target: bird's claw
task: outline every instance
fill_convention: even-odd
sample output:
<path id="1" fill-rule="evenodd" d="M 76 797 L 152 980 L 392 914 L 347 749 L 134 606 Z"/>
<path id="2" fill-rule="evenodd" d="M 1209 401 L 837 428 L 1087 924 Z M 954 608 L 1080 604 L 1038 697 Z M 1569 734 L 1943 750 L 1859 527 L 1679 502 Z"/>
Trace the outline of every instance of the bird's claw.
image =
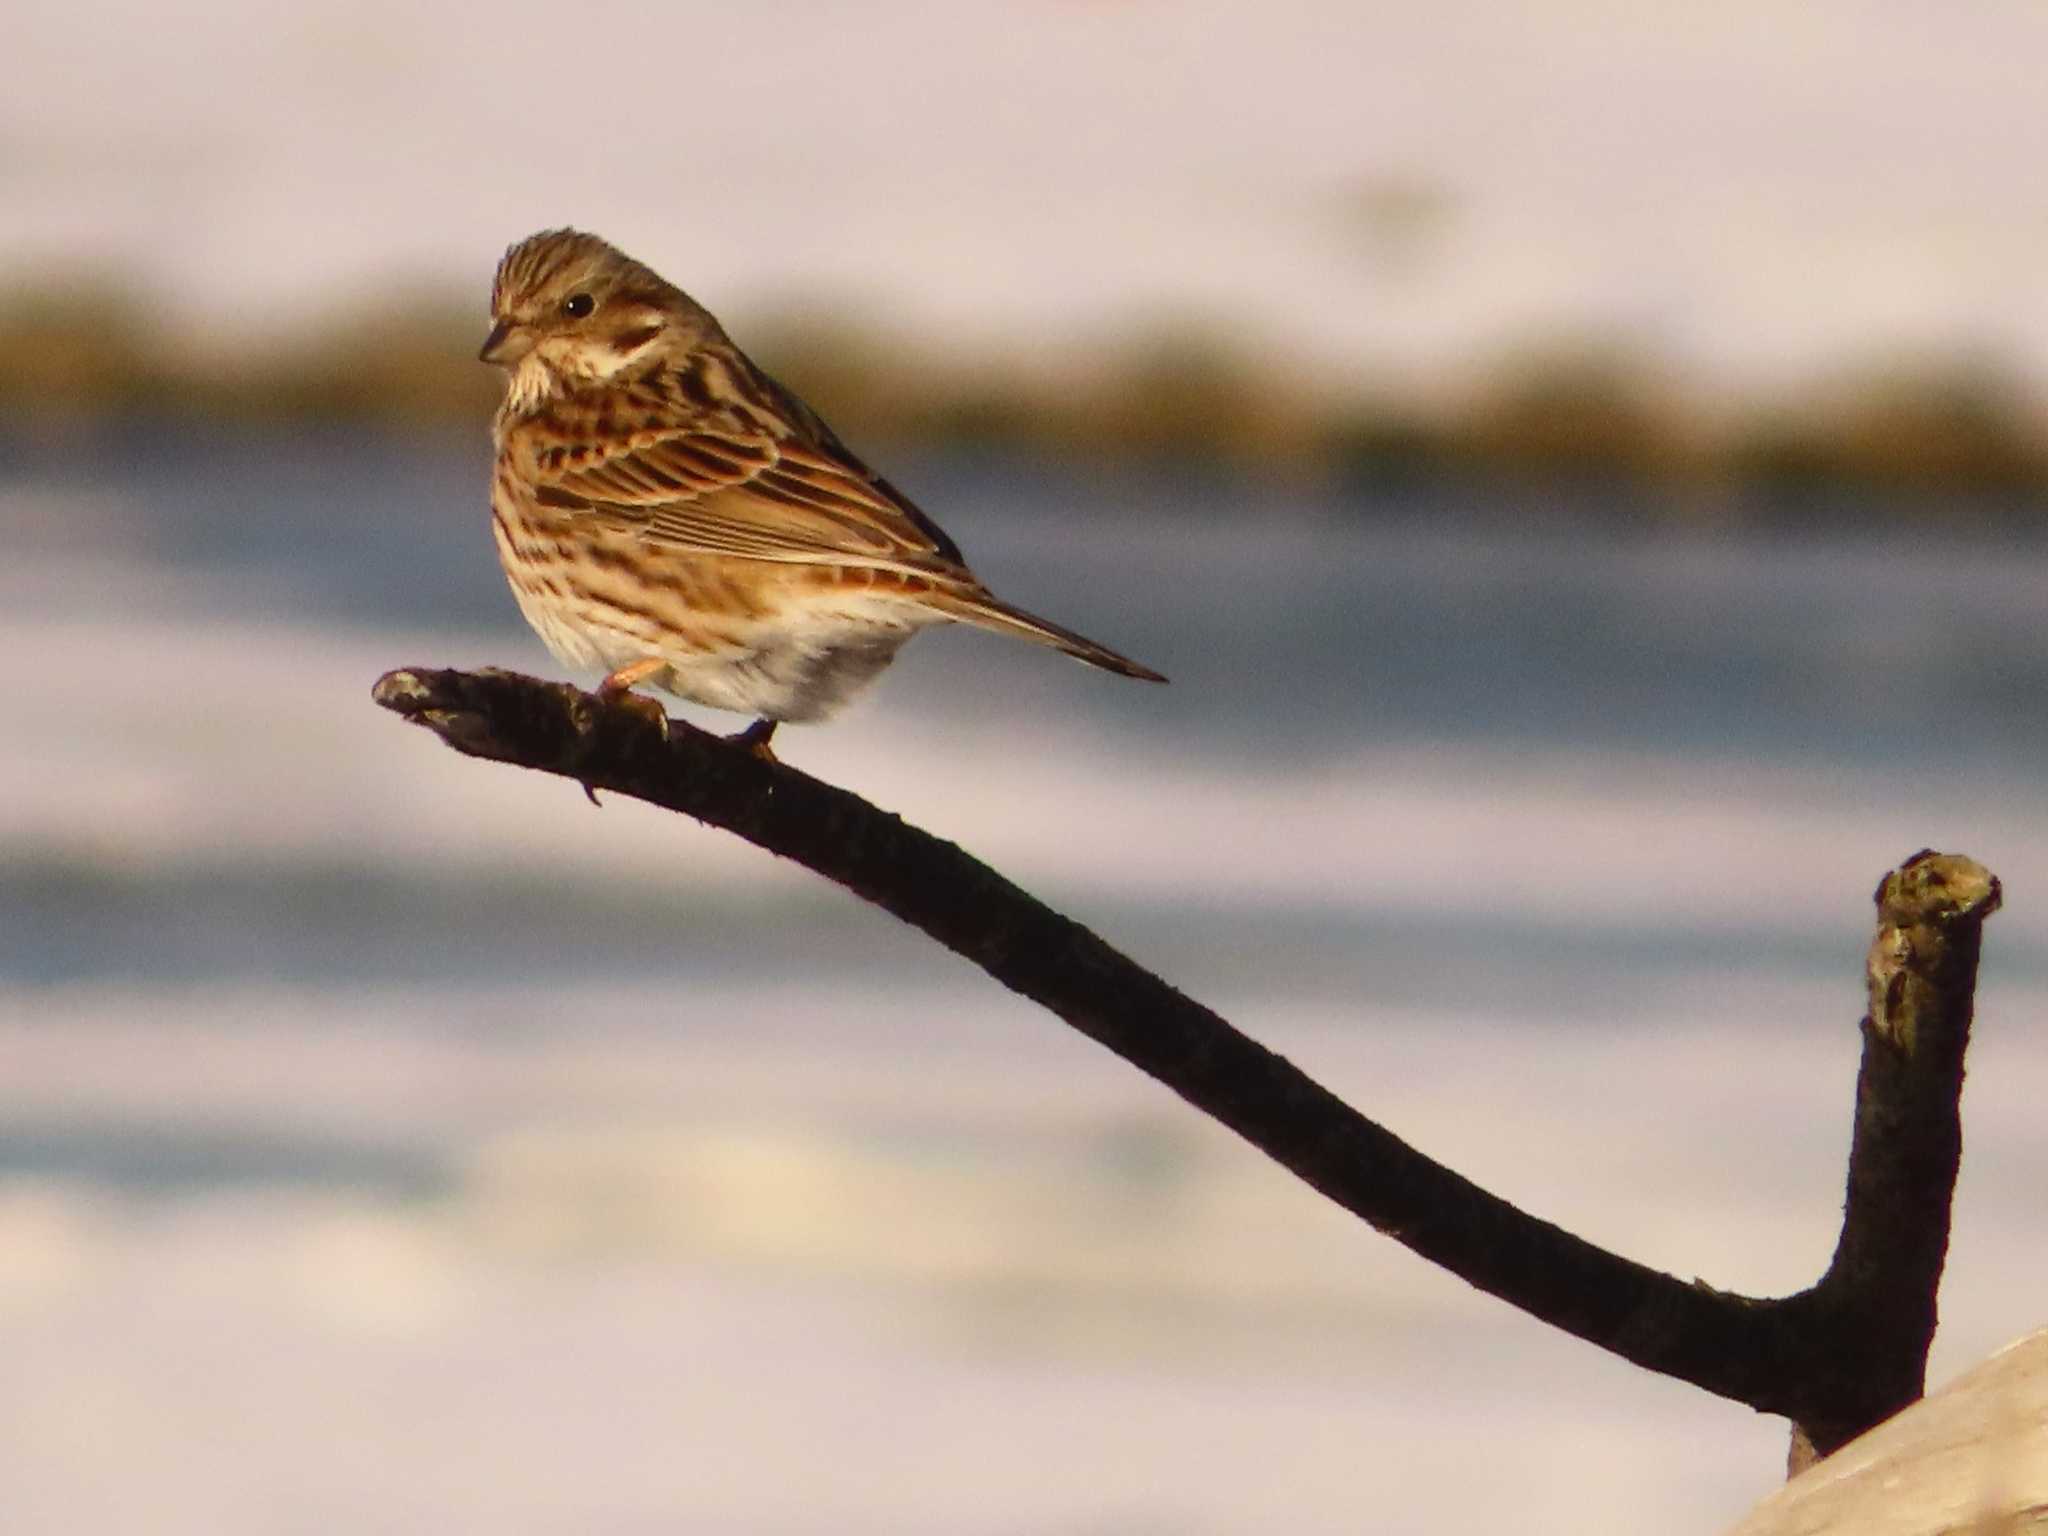
<path id="1" fill-rule="evenodd" d="M 656 729 L 665 742 L 670 737 L 670 719 L 659 701 L 646 695 L 624 691 L 608 692 L 601 689 L 598 695 L 611 707 L 631 715 Z"/>

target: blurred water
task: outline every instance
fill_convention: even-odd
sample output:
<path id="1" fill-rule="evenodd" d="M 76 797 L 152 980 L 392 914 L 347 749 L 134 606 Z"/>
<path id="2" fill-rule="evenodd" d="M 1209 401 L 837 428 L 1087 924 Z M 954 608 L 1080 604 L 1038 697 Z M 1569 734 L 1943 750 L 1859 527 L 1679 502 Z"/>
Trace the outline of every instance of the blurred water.
<path id="1" fill-rule="evenodd" d="M 0 1474 L 17 1530 L 1201 1531 L 1717 1528 L 1770 1484 L 1782 1427 L 1606 1362 L 1444 1279 L 1317 1202 L 1125 1069 L 847 897 L 714 834 L 547 780 L 459 760 L 367 703 L 377 673 L 404 662 L 547 665 L 502 591 L 482 517 L 482 444 L 319 435 L 198 439 L 130 432 L 0 449 L 0 632 L 9 716 L 0 761 Z M 1620 537 L 1613 514 L 1519 491 L 1357 504 L 1332 496 L 950 460 L 900 474 L 998 589 L 1167 670 L 1174 686 L 1147 690 L 967 633 L 923 638 L 851 719 L 779 742 L 789 760 L 966 843 L 1464 1171 L 1603 1242 L 1723 1286 L 1788 1289 L 1818 1271 L 1838 1208 L 1870 887 L 1923 844 L 1976 854 L 2009 888 L 1989 946 L 1939 1377 L 2038 1322 L 2041 1043 L 2024 1028 L 2043 985 L 2032 891 L 2048 868 L 2040 688 L 2048 667 L 2044 551 L 1972 541 L 1930 511 L 1924 533 Z M 1498 1486 L 1469 1478 L 1476 1440 Z"/>

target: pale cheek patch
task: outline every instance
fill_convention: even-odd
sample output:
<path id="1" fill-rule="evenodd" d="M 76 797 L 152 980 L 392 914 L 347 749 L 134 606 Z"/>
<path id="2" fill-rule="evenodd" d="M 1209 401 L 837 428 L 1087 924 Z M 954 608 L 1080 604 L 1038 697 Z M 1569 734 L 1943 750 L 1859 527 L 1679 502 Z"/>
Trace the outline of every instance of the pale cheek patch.
<path id="1" fill-rule="evenodd" d="M 623 359 L 631 357 L 661 335 L 662 328 L 658 323 L 626 330 L 611 341 L 611 349 Z"/>

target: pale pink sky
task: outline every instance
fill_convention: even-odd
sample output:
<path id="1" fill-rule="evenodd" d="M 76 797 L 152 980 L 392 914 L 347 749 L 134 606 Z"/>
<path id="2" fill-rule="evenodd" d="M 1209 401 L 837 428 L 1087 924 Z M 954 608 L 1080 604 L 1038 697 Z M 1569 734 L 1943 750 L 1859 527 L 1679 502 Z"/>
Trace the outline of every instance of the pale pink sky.
<path id="1" fill-rule="evenodd" d="M 83 0 L 17 11 L 0 78 L 0 280 L 68 262 L 128 276 L 208 330 L 262 328 L 414 278 L 482 289 L 497 251 L 533 227 L 573 221 L 611 237 L 728 313 L 805 295 L 961 345 L 1066 348 L 1103 326 L 1213 317 L 1343 374 L 1409 366 L 1429 371 L 1557 332 L 1614 329 L 1712 378 L 1781 380 L 1909 349 L 1995 348 L 2048 376 L 2048 207 L 2037 172 L 2048 146 L 2048 7 L 1816 0 L 1803 4 L 1457 0 L 1401 6 L 1340 0 L 981 0 L 977 3 L 499 4 L 420 6 L 389 0 L 203 0 L 167 17 L 139 0 Z M 1360 189 L 1422 187 L 1441 212 L 1407 247 L 1367 231 Z"/>

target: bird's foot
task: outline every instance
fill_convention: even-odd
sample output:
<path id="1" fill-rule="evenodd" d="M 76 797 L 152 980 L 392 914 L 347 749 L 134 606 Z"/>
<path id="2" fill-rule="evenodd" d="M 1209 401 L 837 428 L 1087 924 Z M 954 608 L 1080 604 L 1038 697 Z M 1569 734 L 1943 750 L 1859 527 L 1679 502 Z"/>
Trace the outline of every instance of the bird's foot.
<path id="1" fill-rule="evenodd" d="M 596 692 L 607 705 L 633 714 L 659 730 L 665 740 L 669 734 L 669 717 L 660 702 L 646 695 L 631 692 L 635 687 L 663 670 L 667 664 L 658 658 L 647 658 L 609 673 L 600 683 Z"/>
<path id="2" fill-rule="evenodd" d="M 665 741 L 670 733 L 670 718 L 659 701 L 647 695 L 628 692 L 604 693 L 599 693 L 609 707 L 637 717 L 657 730 Z"/>
<path id="3" fill-rule="evenodd" d="M 635 686 L 662 671 L 666 664 L 658 658 L 647 658 L 609 673 L 599 684 L 595 694 L 604 707 L 631 715 L 658 731 L 664 741 L 669 740 L 671 723 L 666 711 L 657 699 L 631 691 Z M 600 805 L 594 784 L 584 780 L 582 788 L 593 805 Z M 583 728 L 587 731 L 590 723 L 587 719 Z"/>
<path id="4" fill-rule="evenodd" d="M 778 764 L 779 760 L 769 744 L 777 727 L 778 721 L 766 718 L 757 720 L 744 729 L 725 738 L 727 742 L 746 749 L 754 756 L 767 763 Z"/>

